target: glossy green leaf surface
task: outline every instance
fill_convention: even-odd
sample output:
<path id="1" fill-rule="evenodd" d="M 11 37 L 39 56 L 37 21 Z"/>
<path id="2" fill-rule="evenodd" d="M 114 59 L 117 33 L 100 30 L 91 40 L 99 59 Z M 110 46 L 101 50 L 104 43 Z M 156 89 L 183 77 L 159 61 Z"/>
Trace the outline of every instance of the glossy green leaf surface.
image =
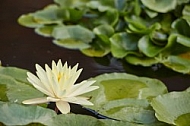
<path id="1" fill-rule="evenodd" d="M 80 126 L 85 126 L 83 125 L 90 126 L 103 126 L 103 123 L 97 119 L 93 117 L 84 115 L 67 114 L 66 115 L 62 114 L 60 115 L 59 115 L 53 118 L 49 121 L 48 120 L 47 125 L 52 126 L 50 125 L 57 126 L 77 126 L 75 125 Z"/>
<path id="2" fill-rule="evenodd" d="M 177 1 L 179 0 L 166 0 L 168 1 L 164 0 L 141 0 L 142 3 L 147 7 L 152 10 L 163 13 L 167 12 L 171 10 L 175 9 L 175 8 L 177 4 Z"/>
<path id="3" fill-rule="evenodd" d="M 153 100 L 151 104 L 156 113 L 156 117 L 161 121 L 171 124 L 176 125 L 176 123 L 180 126 L 184 126 L 189 125 L 189 120 L 187 119 L 189 116 L 190 110 L 189 106 L 190 102 L 189 97 L 190 97 L 190 93 L 188 92 L 171 92 L 171 93 L 163 95 L 158 96 L 155 98 Z"/>
<path id="4" fill-rule="evenodd" d="M 87 43 L 91 42 L 94 37 L 94 34 L 89 30 L 79 25 L 74 26 L 76 25 L 72 26 L 66 26 L 58 27 L 53 30 L 52 36 L 56 38 L 57 39 L 63 39 L 61 40 L 68 39 L 72 39 L 80 41 Z"/>
<path id="5" fill-rule="evenodd" d="M 0 122 L 1 122 L 6 125 L 26 125 L 32 123 L 39 123 L 43 124 L 50 119 L 55 116 L 56 116 L 56 113 L 53 111 L 49 109 L 44 108 L 37 106 L 27 106 L 11 103 L 1 102 L 0 100 L 0 112 L 1 110 L 0 117 Z"/>
<path id="6" fill-rule="evenodd" d="M 3 94 L 2 99 L 6 99 L 11 102 L 20 103 L 24 100 L 33 98 L 45 96 L 43 94 L 34 88 L 33 88 L 31 84 L 26 80 L 27 76 L 26 74 L 27 70 L 21 69 L 14 67 L 0 67 L 0 84 L 2 89 L 1 92 Z M 6 93 L 6 98 L 5 96 Z M 28 92 L 29 91 L 31 92 Z"/>
<path id="7" fill-rule="evenodd" d="M 157 122 L 157 120 L 154 115 L 154 111 L 153 110 L 149 108 L 149 104 L 148 99 L 151 99 L 159 94 L 163 94 L 167 92 L 167 90 L 163 83 L 157 80 L 145 78 L 142 77 L 142 78 L 128 74 L 122 73 L 114 73 L 110 74 L 104 74 L 91 79 L 97 81 L 95 85 L 101 86 L 100 87 L 100 89 L 92 92 L 91 94 L 88 94 L 94 104 L 94 106 L 89 106 L 89 107 L 106 116 L 120 120 L 126 121 L 129 122 L 146 124 L 149 123 L 153 123 Z"/>

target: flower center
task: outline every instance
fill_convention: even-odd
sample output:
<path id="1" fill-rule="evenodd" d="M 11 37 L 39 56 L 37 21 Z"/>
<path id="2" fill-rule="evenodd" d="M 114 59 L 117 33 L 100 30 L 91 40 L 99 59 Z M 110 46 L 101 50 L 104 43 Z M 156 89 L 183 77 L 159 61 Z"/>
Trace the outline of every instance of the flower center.
<path id="1" fill-rule="evenodd" d="M 59 82 L 62 76 L 62 75 L 59 71 L 58 78 L 58 82 Z"/>

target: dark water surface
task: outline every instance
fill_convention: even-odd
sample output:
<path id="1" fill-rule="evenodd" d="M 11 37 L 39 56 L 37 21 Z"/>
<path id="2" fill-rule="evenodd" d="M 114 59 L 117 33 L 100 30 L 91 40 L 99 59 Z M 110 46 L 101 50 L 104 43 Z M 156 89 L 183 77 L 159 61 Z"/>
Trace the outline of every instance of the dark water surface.
<path id="1" fill-rule="evenodd" d="M 164 82 L 167 86 L 170 91 L 175 91 L 184 90 L 190 86 L 190 75 L 184 75 L 177 73 L 173 72 L 158 65 L 151 68 L 136 67 L 115 59 L 110 56 L 107 56 L 103 58 L 91 58 L 84 55 L 76 50 L 70 50 L 59 47 L 53 44 L 51 38 L 45 38 L 34 33 L 34 29 L 27 28 L 19 25 L 17 22 L 17 20 L 20 15 L 35 11 L 42 8 L 48 4 L 52 3 L 52 0 L 15 0 L 17 1 L 9 0 L 1 0 L 0 7 L 0 59 L 4 67 L 5 66 L 13 66 L 22 68 L 27 69 L 33 72 L 35 71 L 34 64 L 37 63 L 41 65 L 46 64 L 44 63 L 51 64 L 52 59 L 56 61 L 61 58 L 63 62 L 68 61 L 69 65 L 74 65 L 79 62 L 79 67 L 83 67 L 83 71 L 79 79 L 79 81 L 93 77 L 103 73 L 118 72 L 126 72 L 135 74 L 139 76 L 145 76 L 153 78 L 157 78 Z"/>

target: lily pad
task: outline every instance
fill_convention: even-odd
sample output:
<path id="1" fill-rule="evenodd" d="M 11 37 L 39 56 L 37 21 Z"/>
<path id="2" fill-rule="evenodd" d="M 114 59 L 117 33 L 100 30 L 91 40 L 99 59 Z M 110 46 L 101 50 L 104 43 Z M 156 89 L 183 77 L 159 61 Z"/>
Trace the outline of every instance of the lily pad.
<path id="1" fill-rule="evenodd" d="M 33 14 L 33 18 L 37 23 L 42 24 L 51 24 L 55 23 L 57 24 L 61 23 L 62 19 L 63 21 L 62 17 L 63 15 L 57 13 L 59 13 L 59 9 L 60 9 L 57 5 L 53 4 L 54 5 L 50 5 L 41 10 L 39 10 L 34 13 Z"/>
<path id="2" fill-rule="evenodd" d="M 175 71 L 186 74 L 190 74 L 190 65 L 189 67 L 190 62 L 189 53 L 186 53 L 176 56 L 173 55 L 169 56 L 164 60 L 162 62 L 165 66 Z"/>
<path id="3" fill-rule="evenodd" d="M 88 126 L 103 126 L 103 123 L 97 119 L 91 116 L 83 115 L 67 114 L 62 114 L 57 116 L 56 116 L 46 123 L 46 125 L 53 126 L 64 126 L 62 125 L 67 126 L 85 126 L 83 125 Z"/>
<path id="4" fill-rule="evenodd" d="M 94 103 L 94 106 L 87 106 L 103 115 L 120 120 L 125 121 L 136 123 L 142 123 L 144 124 L 149 123 L 153 123 L 157 121 L 155 117 L 154 116 L 154 112 L 153 110 L 149 108 L 149 103 L 147 99 L 151 99 L 159 94 L 163 94 L 167 92 L 167 90 L 164 84 L 158 80 L 145 78 L 143 77 L 139 77 L 128 74 L 122 73 L 114 73 L 110 74 L 104 74 L 91 79 L 96 81 L 95 85 L 97 85 L 100 87 L 98 90 L 94 91 L 89 94 L 85 94 L 91 98 L 92 103 Z"/>
<path id="5" fill-rule="evenodd" d="M 154 58 L 145 57 L 143 56 L 139 56 L 131 54 L 130 54 L 126 56 L 125 59 L 128 63 L 135 65 L 147 66 L 151 66 L 151 65 L 159 63 L 159 61 Z"/>
<path id="6" fill-rule="evenodd" d="M 18 22 L 19 24 L 25 26 L 25 27 L 34 28 L 42 26 L 42 24 L 40 24 L 34 20 L 34 17 L 32 13 L 28 13 L 30 14 L 25 14 L 19 17 Z"/>
<path id="7" fill-rule="evenodd" d="M 27 78 L 26 80 L 27 77 L 26 72 L 28 72 L 28 70 L 23 69 L 15 67 L 2 67 L 1 65 L 0 70 L 0 74 L 9 76 L 17 80 L 18 81 L 26 83 L 28 83 Z"/>
<path id="8" fill-rule="evenodd" d="M 125 57 L 127 55 L 128 51 L 136 51 L 137 49 L 137 45 L 139 38 L 139 37 L 134 34 L 125 33 L 123 32 L 124 33 L 119 33 L 115 34 L 110 38 L 111 44 L 111 52 L 114 57 L 121 58 Z"/>
<path id="9" fill-rule="evenodd" d="M 164 13 L 165 13 L 174 9 L 175 9 L 175 8 L 177 5 L 177 0 L 166 0 L 168 1 L 164 0 L 141 0 L 142 3 L 148 8 L 157 12 Z"/>
<path id="10" fill-rule="evenodd" d="M 80 41 L 87 43 L 91 42 L 94 37 L 95 37 L 93 32 L 84 27 L 83 27 L 79 25 L 72 25 L 70 26 L 65 26 L 54 28 L 52 35 L 54 38 L 59 40 L 59 39 L 63 40 L 64 39 L 72 39 Z"/>
<path id="11" fill-rule="evenodd" d="M 139 40 L 138 45 L 139 50 L 148 57 L 154 57 L 158 55 L 163 49 L 163 47 L 157 46 L 151 41 L 148 35 L 147 35 L 145 36 L 144 36 Z"/>
<path id="12" fill-rule="evenodd" d="M 56 27 L 56 25 L 44 25 L 46 26 L 39 27 L 35 29 L 35 31 L 36 33 L 45 37 L 50 37 L 53 35 L 51 35 L 53 31 L 54 27 Z"/>
<path id="13" fill-rule="evenodd" d="M 0 122 L 1 122 L 5 125 L 26 125 L 32 123 L 37 123 L 44 124 L 53 117 L 56 116 L 56 113 L 52 110 L 45 108 L 37 106 L 26 106 L 13 103 L 9 103 L 3 102 L 0 101 L 0 112 L 1 110 L 0 117 Z"/>
<path id="14" fill-rule="evenodd" d="M 11 102 L 20 103 L 24 100 L 33 98 L 40 97 L 44 96 L 44 94 L 43 94 L 31 86 L 27 80 L 26 81 L 27 76 L 26 74 L 27 70 L 17 68 L 13 67 L 0 67 L 0 87 L 4 90 L 1 90 L 1 96 L 4 99 L 6 99 Z M 3 97 L 5 96 L 6 93 L 7 98 Z M 28 92 L 29 91 L 31 92 Z"/>
<path id="15" fill-rule="evenodd" d="M 70 49 L 81 49 L 79 50 L 88 48 L 91 46 L 87 43 L 85 43 L 79 40 L 71 39 L 61 39 L 59 40 L 54 40 L 53 43 L 61 47 L 64 47 Z"/>
<path id="16" fill-rule="evenodd" d="M 176 125 L 176 123 L 180 126 L 185 126 L 189 125 L 189 121 L 190 107 L 189 108 L 190 102 L 190 93 L 188 92 L 172 92 L 167 94 L 161 95 L 153 99 L 151 104 L 156 113 L 156 117 L 161 121 L 171 124 Z M 188 116 L 188 120 L 187 118 Z"/>

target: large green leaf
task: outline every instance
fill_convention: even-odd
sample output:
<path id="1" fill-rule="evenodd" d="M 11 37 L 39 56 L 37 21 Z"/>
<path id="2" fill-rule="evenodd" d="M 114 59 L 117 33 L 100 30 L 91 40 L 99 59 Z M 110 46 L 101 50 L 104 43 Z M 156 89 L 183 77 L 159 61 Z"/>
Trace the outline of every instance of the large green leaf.
<path id="1" fill-rule="evenodd" d="M 80 6 L 81 7 L 85 5 L 87 1 L 88 2 L 90 0 L 68 0 L 70 1 L 66 0 L 54 0 L 54 2 L 58 4 L 62 7 L 72 7 L 70 8 L 78 7 L 78 10 Z"/>
<path id="2" fill-rule="evenodd" d="M 59 11 L 60 10 L 62 10 L 56 5 L 50 5 L 41 10 L 37 11 L 34 13 L 33 14 L 33 18 L 37 23 L 42 24 L 50 24 L 57 23 L 55 24 L 59 23 L 57 24 L 62 23 L 60 22 L 64 19 L 62 19 L 64 15 L 64 13 L 60 14 Z"/>
<path id="3" fill-rule="evenodd" d="M 176 125 L 179 126 L 188 126 L 190 123 L 189 117 L 190 119 L 190 113 L 186 114 L 184 114 L 178 117 L 175 121 Z"/>
<path id="4" fill-rule="evenodd" d="M 128 63 L 135 65 L 147 66 L 151 66 L 151 65 L 159 63 L 159 61 L 154 58 L 145 57 L 143 56 L 139 56 L 131 54 L 130 54 L 126 56 L 125 59 Z"/>
<path id="5" fill-rule="evenodd" d="M 55 26 L 56 28 L 56 25 L 55 25 L 44 25 L 46 26 L 42 26 L 35 29 L 35 31 L 36 33 L 45 37 L 51 37 L 52 32 Z"/>
<path id="6" fill-rule="evenodd" d="M 114 30 L 112 26 L 108 25 L 101 25 L 99 26 L 94 28 L 93 31 L 101 40 L 107 44 L 109 44 L 109 37 L 110 37 L 114 34 Z"/>
<path id="7" fill-rule="evenodd" d="M 94 104 L 94 106 L 87 106 L 106 116 L 120 120 L 136 123 L 143 123 L 143 124 L 156 122 L 156 118 L 154 116 L 154 111 L 149 108 L 149 103 L 147 99 L 151 99 L 151 98 L 156 96 L 167 92 L 165 85 L 161 82 L 157 80 L 134 76 L 129 74 L 121 73 L 114 73 L 110 74 L 104 74 L 91 79 L 96 81 L 95 85 L 97 85 L 101 88 L 88 94 L 91 99 L 91 100 Z"/>
<path id="8" fill-rule="evenodd" d="M 141 0 L 141 1 L 146 7 L 150 9 L 158 12 L 165 13 L 174 9 L 175 9 L 175 8 L 177 5 L 177 0 Z"/>
<path id="9" fill-rule="evenodd" d="M 172 92 L 167 94 L 161 95 L 153 99 L 151 104 L 156 113 L 156 117 L 161 121 L 171 124 L 176 125 L 176 122 L 178 126 L 187 126 L 189 125 L 189 121 L 190 107 L 189 108 L 190 102 L 190 93 L 188 92 Z"/>
<path id="10" fill-rule="evenodd" d="M 24 100 L 31 99 L 31 98 L 35 98 L 45 96 L 41 92 L 32 87 L 26 79 L 27 75 L 26 74 L 27 70 L 17 68 L 13 67 L 0 67 L 0 84 L 2 89 L 1 91 L 1 95 L 0 97 L 5 100 L 5 94 L 6 94 L 8 101 L 13 102 L 20 103 Z"/>
<path id="11" fill-rule="evenodd" d="M 56 116 L 56 113 L 53 111 L 52 110 L 37 106 L 26 106 L 13 103 L 9 103 L 3 102 L 0 101 L 0 122 L 1 122 L 6 125 L 26 125 L 32 123 L 39 123 L 44 124 L 53 117 Z"/>
<path id="12" fill-rule="evenodd" d="M 47 122 L 46 125 L 51 126 L 103 126 L 103 123 L 97 119 L 93 117 L 84 115 L 67 114 L 62 114 L 57 116 L 56 116 Z"/>
<path id="13" fill-rule="evenodd" d="M 61 40 L 54 40 L 53 43 L 61 47 L 64 47 L 70 49 L 85 49 L 90 47 L 91 46 L 87 43 L 85 43 L 79 40 L 71 39 L 63 39 Z"/>
<path id="14" fill-rule="evenodd" d="M 42 26 L 42 24 L 40 24 L 33 19 L 33 14 L 31 13 L 27 14 L 25 14 L 19 17 L 18 22 L 19 24 L 25 26 L 25 27 L 34 28 Z"/>
<path id="15" fill-rule="evenodd" d="M 185 36 L 190 37 L 190 29 L 189 25 L 185 19 L 180 19 L 180 18 L 176 20 L 172 23 L 172 28 L 176 28 L 175 29 L 177 32 L 178 33 Z"/>
<path id="16" fill-rule="evenodd" d="M 154 97 L 160 94 L 166 93 L 167 91 L 166 86 L 160 81 L 155 79 L 151 79 L 144 77 L 137 77 L 137 76 L 124 73 L 113 73 L 109 74 L 105 74 L 95 77 L 97 78 L 92 78 L 93 80 L 97 80 L 96 81 L 95 85 L 99 85 L 101 89 L 93 91 L 93 96 L 92 100 L 96 105 L 98 107 L 97 105 L 100 105 L 110 100 L 113 100 L 125 98 L 137 98 L 144 99 Z M 112 90 L 110 90 L 110 87 L 112 87 Z"/>
<path id="17" fill-rule="evenodd" d="M 138 45 L 139 50 L 148 57 L 154 57 L 158 55 L 163 49 L 163 47 L 158 46 L 153 43 L 150 39 L 148 35 L 144 36 L 139 40 Z"/>
<path id="18" fill-rule="evenodd" d="M 134 34 L 131 34 L 123 32 L 124 33 L 119 33 L 115 34 L 110 38 L 111 44 L 111 52 L 113 56 L 118 58 L 122 58 L 127 55 L 128 51 L 136 51 L 137 49 L 137 45 L 139 37 Z"/>
<path id="19" fill-rule="evenodd" d="M 79 25 L 73 25 L 69 26 L 63 26 L 55 28 L 54 29 L 52 35 L 54 38 L 59 40 L 60 39 L 62 40 L 67 39 L 65 40 L 69 39 L 72 39 L 77 41 L 81 41 L 87 43 L 91 42 L 94 37 L 95 37 L 92 31 L 88 30 L 88 29 L 83 27 Z"/>
<path id="20" fill-rule="evenodd" d="M 174 55 L 169 56 L 164 60 L 162 62 L 163 64 L 169 68 L 170 68 L 175 71 L 186 74 L 190 74 L 190 65 L 189 67 L 190 61 L 189 53 L 190 52 L 186 53 L 176 56 L 172 56 Z"/>
<path id="21" fill-rule="evenodd" d="M 9 76 L 17 80 L 18 81 L 26 83 L 28 83 L 27 78 L 26 80 L 27 76 L 26 72 L 28 72 L 28 70 L 27 70 L 15 67 L 2 67 L 1 65 L 0 70 L 0 74 Z"/>

